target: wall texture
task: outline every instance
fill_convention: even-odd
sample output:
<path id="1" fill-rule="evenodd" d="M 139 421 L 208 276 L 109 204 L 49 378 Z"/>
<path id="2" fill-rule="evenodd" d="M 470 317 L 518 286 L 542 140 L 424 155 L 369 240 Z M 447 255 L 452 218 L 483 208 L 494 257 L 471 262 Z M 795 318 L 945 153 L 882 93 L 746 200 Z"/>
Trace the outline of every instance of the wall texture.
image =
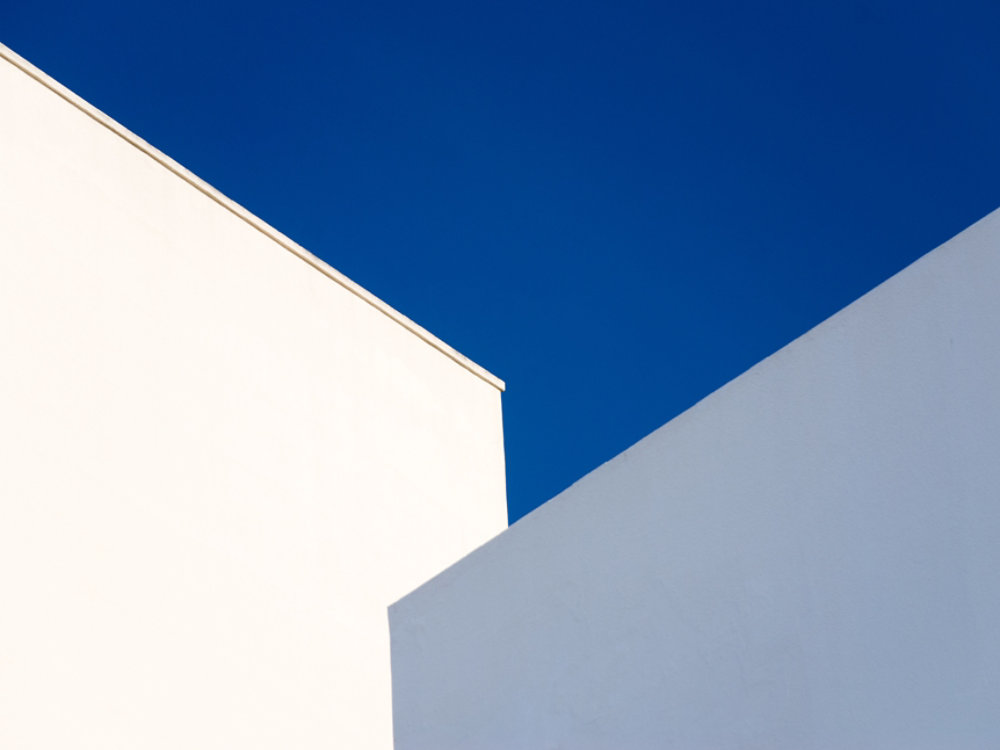
<path id="1" fill-rule="evenodd" d="M 981 221 L 586 477 L 390 609 L 396 746 L 399 750 L 535 748 L 982 748 L 1000 745 L 1000 211 Z"/>
<path id="2" fill-rule="evenodd" d="M 2 748 L 388 748 L 392 745 L 387 605 L 506 526 L 499 381 L 400 316 L 0 46 L 0 733 Z"/>

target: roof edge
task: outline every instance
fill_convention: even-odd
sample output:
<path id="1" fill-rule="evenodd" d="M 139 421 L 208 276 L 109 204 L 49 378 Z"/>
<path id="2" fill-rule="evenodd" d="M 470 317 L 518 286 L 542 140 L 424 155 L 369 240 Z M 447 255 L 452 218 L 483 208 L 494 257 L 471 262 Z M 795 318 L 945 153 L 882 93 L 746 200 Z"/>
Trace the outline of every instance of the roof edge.
<path id="1" fill-rule="evenodd" d="M 504 382 L 359 285 L 240 205 L 73 92 L 0 42 L 0 57 L 139 150 L 221 206 L 377 310 L 393 320 L 462 367 L 502 392 L 506 389 Z"/>

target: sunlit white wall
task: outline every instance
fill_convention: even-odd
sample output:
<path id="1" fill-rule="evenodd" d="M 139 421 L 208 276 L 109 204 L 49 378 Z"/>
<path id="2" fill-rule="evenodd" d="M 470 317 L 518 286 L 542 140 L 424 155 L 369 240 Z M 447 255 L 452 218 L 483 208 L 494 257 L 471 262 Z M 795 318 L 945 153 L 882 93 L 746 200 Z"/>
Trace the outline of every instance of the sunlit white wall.
<path id="1" fill-rule="evenodd" d="M 393 639 L 394 713 L 397 750 L 545 748 L 714 748 L 985 748 L 1000 744 L 1000 215 L 994 213 L 603 466 L 390 609 Z"/>
<path id="2" fill-rule="evenodd" d="M 163 165 L 105 125 L 98 114 L 0 47 L 0 180 L 0 748 L 387 748 L 392 746 L 387 605 L 506 526 L 499 382 L 422 332 L 326 275 L 321 262 L 294 254 L 181 169 Z"/>

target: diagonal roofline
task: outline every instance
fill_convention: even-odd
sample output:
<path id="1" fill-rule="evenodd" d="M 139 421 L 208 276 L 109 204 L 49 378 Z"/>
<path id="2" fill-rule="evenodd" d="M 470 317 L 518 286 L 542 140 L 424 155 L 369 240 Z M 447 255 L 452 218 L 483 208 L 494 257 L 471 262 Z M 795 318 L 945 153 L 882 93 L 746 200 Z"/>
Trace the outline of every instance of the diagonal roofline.
<path id="1" fill-rule="evenodd" d="M 304 248 L 234 201 L 156 148 L 49 76 L 0 42 L 0 57 L 133 146 L 221 206 L 341 286 L 385 315 L 464 368 L 500 391 L 505 391 L 505 382 L 471 360 Z"/>

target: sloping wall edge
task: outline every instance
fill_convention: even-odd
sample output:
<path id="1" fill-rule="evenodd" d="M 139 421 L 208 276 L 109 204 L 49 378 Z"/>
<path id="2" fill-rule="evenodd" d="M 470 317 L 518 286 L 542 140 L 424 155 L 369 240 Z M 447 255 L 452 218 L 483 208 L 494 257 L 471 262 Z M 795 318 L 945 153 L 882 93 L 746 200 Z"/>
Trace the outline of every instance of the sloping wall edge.
<path id="1" fill-rule="evenodd" d="M 459 352 L 401 313 L 268 224 L 104 113 L 74 93 L 0 42 L 0 57 L 112 132 L 221 206 L 308 264 L 406 329 L 465 369 L 499 390 L 506 390 L 503 381 Z"/>

